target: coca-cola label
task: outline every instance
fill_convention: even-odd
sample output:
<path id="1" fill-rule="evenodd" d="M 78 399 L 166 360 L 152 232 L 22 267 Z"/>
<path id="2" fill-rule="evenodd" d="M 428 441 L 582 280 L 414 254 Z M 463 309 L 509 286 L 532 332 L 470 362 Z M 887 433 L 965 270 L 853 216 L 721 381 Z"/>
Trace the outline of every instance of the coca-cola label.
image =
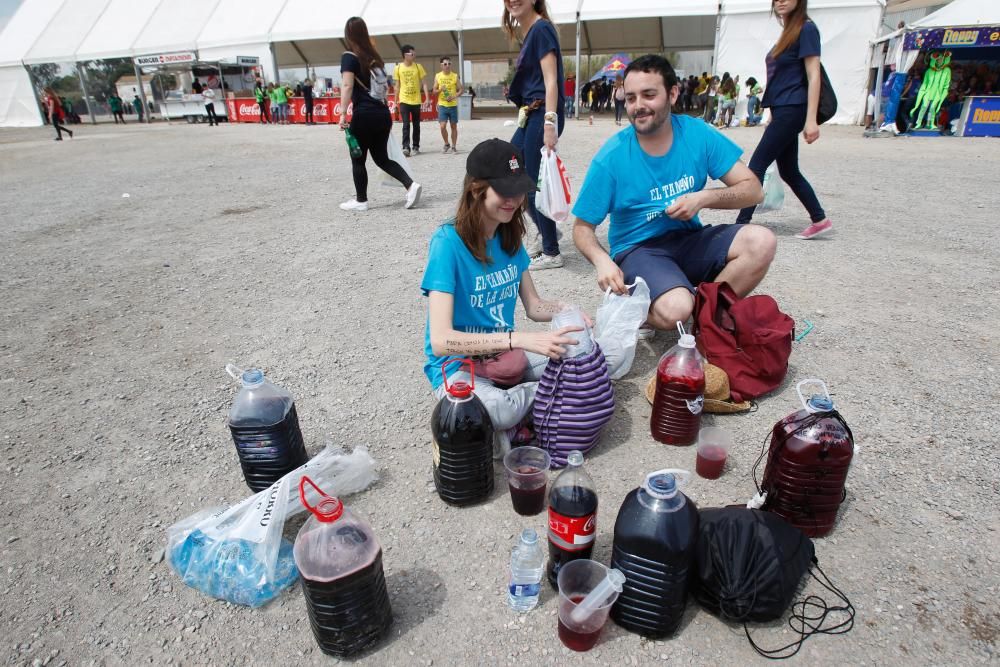
<path id="1" fill-rule="evenodd" d="M 241 104 L 239 108 L 239 113 L 242 115 L 259 115 L 260 111 L 259 106 L 255 104 Z"/>
<path id="2" fill-rule="evenodd" d="M 704 399 L 703 395 L 699 395 L 695 400 L 689 400 L 685 399 L 685 402 L 689 411 L 693 414 L 697 415 L 702 413 L 703 407 Z"/>
<path id="3" fill-rule="evenodd" d="M 580 517 L 567 517 L 549 507 L 549 533 L 568 545 L 582 549 L 592 543 L 596 536 L 596 512 Z"/>

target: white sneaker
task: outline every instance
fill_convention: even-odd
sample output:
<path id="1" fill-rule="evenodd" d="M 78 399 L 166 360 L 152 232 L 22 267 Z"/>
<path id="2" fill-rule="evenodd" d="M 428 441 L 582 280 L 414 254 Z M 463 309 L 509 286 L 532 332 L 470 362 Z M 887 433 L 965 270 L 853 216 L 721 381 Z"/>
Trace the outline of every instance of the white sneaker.
<path id="1" fill-rule="evenodd" d="M 656 330 L 647 324 L 645 323 L 638 328 L 637 335 L 638 340 L 649 340 L 655 337 Z"/>
<path id="2" fill-rule="evenodd" d="M 526 248 L 529 257 L 533 259 L 543 254 L 543 242 L 541 234 L 536 234 L 534 238 Z M 563 237 L 563 234 L 562 230 L 557 228 L 557 241 L 561 241 Z"/>
<path id="3" fill-rule="evenodd" d="M 419 201 L 422 190 L 422 187 L 419 183 L 413 182 L 407 191 L 406 196 L 406 200 L 404 206 L 405 209 L 412 209 Z"/>
<path id="4" fill-rule="evenodd" d="M 559 268 L 564 267 L 564 262 L 561 255 L 550 256 L 548 255 L 542 254 L 531 260 L 528 270 L 535 271 Z"/>
<path id="5" fill-rule="evenodd" d="M 358 202 L 355 198 L 348 201 L 342 203 L 338 206 L 343 210 L 350 211 L 368 211 L 368 202 Z"/>

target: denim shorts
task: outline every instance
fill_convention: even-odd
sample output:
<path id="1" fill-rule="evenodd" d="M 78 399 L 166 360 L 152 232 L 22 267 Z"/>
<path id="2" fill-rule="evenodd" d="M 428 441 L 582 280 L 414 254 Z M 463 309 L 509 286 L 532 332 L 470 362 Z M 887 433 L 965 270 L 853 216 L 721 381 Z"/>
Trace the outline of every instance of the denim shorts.
<path id="1" fill-rule="evenodd" d="M 699 283 L 713 281 L 726 265 L 729 250 L 736 235 L 743 226 L 735 224 L 722 224 L 693 229 L 676 230 L 647 240 L 618 254 L 614 259 L 625 275 L 626 283 L 631 283 L 640 275 L 649 286 L 652 301 L 673 288 L 684 287 L 693 293 Z"/>
<path id="2" fill-rule="evenodd" d="M 456 125 L 458 122 L 457 106 L 448 107 L 439 105 L 437 108 L 438 110 L 438 121 L 442 123 L 449 122 Z"/>

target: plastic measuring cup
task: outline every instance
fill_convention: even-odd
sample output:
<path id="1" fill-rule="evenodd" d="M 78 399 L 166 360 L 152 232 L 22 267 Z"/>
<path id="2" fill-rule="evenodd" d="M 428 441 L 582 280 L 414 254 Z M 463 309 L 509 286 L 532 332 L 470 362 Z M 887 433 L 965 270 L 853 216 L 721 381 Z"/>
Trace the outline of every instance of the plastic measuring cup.
<path id="1" fill-rule="evenodd" d="M 699 430 L 697 449 L 696 468 L 697 474 L 706 479 L 716 479 L 721 476 L 728 457 L 728 452 L 732 444 L 732 435 L 724 429 L 717 427 L 706 427 Z"/>
<path id="2" fill-rule="evenodd" d="M 558 633 L 560 639 L 565 646 L 575 651 L 587 651 L 595 646 L 608 617 L 611 607 L 617 599 L 621 589 L 620 582 L 615 589 L 616 575 L 609 575 L 609 569 L 601 563 L 587 559 L 580 559 L 568 562 L 560 569 L 557 581 L 559 593 Z M 602 591 L 594 595 L 595 599 L 587 601 L 588 596 L 600 587 L 610 589 L 609 593 Z M 588 605 L 580 613 L 574 613 L 586 600 Z M 580 620 L 576 619 L 580 616 L 584 617 Z"/>
<path id="3" fill-rule="evenodd" d="M 552 317 L 550 329 L 554 331 L 566 326 L 579 327 L 583 331 L 571 332 L 566 335 L 577 340 L 577 344 L 567 346 L 566 358 L 571 358 L 589 353 L 593 347 L 592 334 L 582 311 L 577 306 L 568 306 Z"/>
<path id="4" fill-rule="evenodd" d="M 516 513 L 525 516 L 537 515 L 544 510 L 549 469 L 551 461 L 549 453 L 541 448 L 526 446 L 514 448 L 504 456 L 504 465 L 513 506 Z"/>

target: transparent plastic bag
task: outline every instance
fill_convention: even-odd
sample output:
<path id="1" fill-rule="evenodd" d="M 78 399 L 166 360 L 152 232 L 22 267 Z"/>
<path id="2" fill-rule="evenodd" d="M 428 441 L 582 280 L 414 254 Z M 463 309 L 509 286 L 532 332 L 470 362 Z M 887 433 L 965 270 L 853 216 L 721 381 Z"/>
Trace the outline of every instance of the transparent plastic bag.
<path id="1" fill-rule="evenodd" d="M 622 359 L 614 369 L 609 365 L 609 373 L 612 379 L 619 379 L 628 373 L 634 360 L 639 328 L 646 320 L 651 302 L 649 287 L 641 277 L 637 277 L 634 285 L 626 286 L 632 289 L 631 295 L 619 295 L 607 290 L 602 304 L 597 310 L 594 338 L 608 359 L 617 358 Z"/>
<path id="2" fill-rule="evenodd" d="M 570 213 L 571 193 L 571 187 L 565 166 L 555 150 L 550 151 L 544 145 L 541 149 L 541 160 L 539 170 L 538 191 L 536 195 L 535 205 L 539 213 L 557 222 L 563 222 L 568 219 Z"/>
<path id="3" fill-rule="evenodd" d="M 763 183 L 764 199 L 755 209 L 755 213 L 763 213 L 781 210 L 784 200 L 784 190 L 780 176 L 778 173 L 776 165 L 772 164 L 766 171 Z"/>
<path id="4" fill-rule="evenodd" d="M 349 454 L 330 445 L 305 464 L 284 476 L 270 487 L 232 506 L 204 509 L 167 528 L 166 555 L 168 564 L 182 579 L 184 583 L 211 596 L 236 604 L 257 607 L 267 603 L 296 581 L 298 574 L 292 555 L 292 544 L 281 537 L 285 520 L 305 509 L 298 501 L 298 487 L 302 476 L 307 475 L 335 495 L 343 496 L 363 490 L 376 481 L 375 462 L 364 447 L 357 447 Z"/>
<path id="5" fill-rule="evenodd" d="M 398 163 L 412 180 L 416 180 L 413 172 L 407 159 L 403 153 L 401 146 L 394 132 L 390 132 L 387 144 L 387 151 L 389 159 Z M 401 183 L 386 172 L 382 172 L 381 185 L 389 187 L 400 187 Z"/>

